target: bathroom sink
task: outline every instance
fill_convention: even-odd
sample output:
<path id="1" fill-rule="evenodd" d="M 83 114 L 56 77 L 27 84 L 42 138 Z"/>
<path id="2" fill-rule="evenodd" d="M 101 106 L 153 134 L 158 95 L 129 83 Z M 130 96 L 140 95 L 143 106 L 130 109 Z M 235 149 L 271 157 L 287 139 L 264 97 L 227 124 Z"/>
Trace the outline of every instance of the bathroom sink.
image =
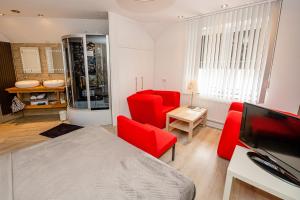
<path id="1" fill-rule="evenodd" d="M 22 81 L 17 81 L 15 84 L 16 87 L 19 88 L 30 88 L 35 87 L 40 85 L 40 82 L 36 80 L 26 80 Z"/>
<path id="2" fill-rule="evenodd" d="M 55 87 L 59 87 L 64 86 L 64 80 L 45 80 L 47 81 L 43 81 L 44 88 L 45 87 L 51 88 Z"/>

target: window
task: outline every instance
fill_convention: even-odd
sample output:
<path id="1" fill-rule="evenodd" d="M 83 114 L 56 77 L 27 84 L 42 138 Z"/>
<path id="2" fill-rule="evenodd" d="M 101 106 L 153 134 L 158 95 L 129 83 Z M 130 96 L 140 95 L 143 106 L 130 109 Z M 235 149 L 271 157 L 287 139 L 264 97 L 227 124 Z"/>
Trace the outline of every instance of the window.
<path id="1" fill-rule="evenodd" d="M 190 80 L 197 79 L 198 81 L 200 95 L 209 98 L 225 101 L 245 101 L 254 103 L 263 102 L 265 95 L 267 82 L 270 74 L 271 63 L 274 48 L 275 36 L 274 31 L 277 32 L 277 22 L 279 17 L 280 5 L 280 1 L 273 1 L 243 8 L 216 14 L 201 18 L 196 21 L 192 21 L 187 24 L 188 36 L 185 79 Z"/>
<path id="2" fill-rule="evenodd" d="M 206 95 L 209 97 L 214 97 L 218 99 L 229 100 L 241 100 L 250 101 L 258 99 L 259 91 L 252 91 L 258 87 L 242 87 L 242 86 L 253 82 L 255 70 L 249 67 L 251 60 L 255 55 L 255 50 L 257 46 L 253 47 L 254 39 L 259 37 L 259 31 L 254 29 L 252 38 L 250 40 L 250 30 L 238 31 L 234 31 L 231 35 L 231 40 L 232 42 L 225 51 L 230 52 L 229 57 L 229 62 L 222 63 L 222 56 L 220 55 L 223 36 L 222 33 L 211 35 L 202 35 L 201 44 L 199 74 L 198 79 L 200 86 L 211 85 L 210 91 Z M 214 46 L 210 65 L 211 70 L 206 69 L 205 66 L 209 64 L 205 60 L 204 55 L 209 56 L 207 51 L 208 48 L 204 48 L 213 40 L 220 42 L 214 42 L 215 48 Z M 230 87 L 224 87 L 224 83 L 228 82 L 230 77 L 233 79 Z M 207 81 L 207 77 L 213 77 L 213 75 L 218 76 Z M 246 60 L 248 56 L 250 60 Z M 208 81 L 214 81 L 211 83 Z"/>

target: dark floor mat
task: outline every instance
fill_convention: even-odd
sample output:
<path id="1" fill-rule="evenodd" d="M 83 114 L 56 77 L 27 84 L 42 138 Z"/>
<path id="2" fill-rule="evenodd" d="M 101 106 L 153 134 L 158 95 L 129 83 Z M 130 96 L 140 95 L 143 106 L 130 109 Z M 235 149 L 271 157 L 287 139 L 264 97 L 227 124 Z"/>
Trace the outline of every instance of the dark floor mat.
<path id="1" fill-rule="evenodd" d="M 45 136 L 50 138 L 54 138 L 71 132 L 76 130 L 79 129 L 84 128 L 81 126 L 69 124 L 63 123 L 59 125 L 40 134 L 40 135 Z"/>

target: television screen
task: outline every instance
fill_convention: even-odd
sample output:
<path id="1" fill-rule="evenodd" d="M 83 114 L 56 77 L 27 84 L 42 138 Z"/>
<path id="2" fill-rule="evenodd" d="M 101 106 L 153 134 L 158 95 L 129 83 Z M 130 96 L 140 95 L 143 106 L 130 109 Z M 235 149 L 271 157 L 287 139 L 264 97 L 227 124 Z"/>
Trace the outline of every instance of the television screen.
<path id="1" fill-rule="evenodd" d="M 279 112 L 247 103 L 245 103 L 243 113 L 241 126 L 240 133 L 240 140 L 255 151 L 261 154 L 266 155 L 269 157 L 282 167 L 300 179 L 300 119 L 296 117 L 292 116 Z"/>

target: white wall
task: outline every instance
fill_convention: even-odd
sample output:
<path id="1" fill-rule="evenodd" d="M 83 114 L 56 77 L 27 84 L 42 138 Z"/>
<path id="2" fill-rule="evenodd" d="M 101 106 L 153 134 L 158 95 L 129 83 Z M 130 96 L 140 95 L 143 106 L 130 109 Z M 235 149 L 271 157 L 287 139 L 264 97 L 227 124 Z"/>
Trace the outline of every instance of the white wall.
<path id="1" fill-rule="evenodd" d="M 58 18 L 54 18 L 22 17 L 15 17 L 5 16 L 0 18 L 0 32 L 4 34 L 9 41 L 13 43 L 56 43 L 61 41 L 61 36 L 73 33 L 101 33 L 105 34 L 108 33 L 108 20 L 98 19 L 80 19 Z"/>
<path id="2" fill-rule="evenodd" d="M 297 113 L 300 102 L 300 91 L 299 87 L 300 73 L 300 58 L 299 54 L 300 50 L 300 25 L 298 21 L 300 18 L 300 1 L 292 0 L 284 0 L 282 10 L 276 47 L 272 72 L 271 76 L 270 85 L 265 103 L 265 106 L 286 111 Z M 159 36 L 155 41 L 155 89 L 181 90 L 184 58 L 185 51 L 184 47 L 185 35 L 183 23 L 179 23 L 175 24 L 170 24 Z M 229 103 L 212 101 L 213 100 L 201 99 L 199 97 L 194 100 L 194 104 L 208 108 L 208 120 L 215 122 L 224 123 L 229 105 Z M 182 103 L 185 104 L 189 101 L 189 96 L 182 94 Z"/>
<path id="3" fill-rule="evenodd" d="M 113 13 L 109 13 L 109 23 L 110 43 L 111 77 L 112 103 L 113 123 L 116 124 L 116 116 L 120 114 L 130 117 L 126 98 L 136 92 L 135 79 L 137 76 L 139 80 L 138 85 L 139 89 L 141 89 L 140 77 L 144 76 L 144 89 L 148 89 L 153 88 L 154 62 L 154 45 L 153 40 L 149 34 L 144 29 L 142 24 L 131 19 Z"/>
<path id="4" fill-rule="evenodd" d="M 185 27 L 183 23 L 176 23 L 172 24 L 169 24 L 165 30 L 159 35 L 155 41 L 155 70 L 154 81 L 156 89 L 175 90 L 181 91 L 182 87 L 183 76 L 183 72 L 185 49 Z M 218 102 L 205 99 L 200 99 L 199 97 L 195 97 L 193 101 L 195 105 L 208 108 L 208 118 L 210 125 L 212 125 L 221 128 L 222 124 L 225 120 L 227 112 L 229 106 L 228 103 Z M 190 100 L 190 95 L 182 94 L 181 97 L 181 104 L 189 104 Z"/>
<path id="5" fill-rule="evenodd" d="M 183 67 L 184 61 L 185 36 L 184 25 L 183 23 L 175 23 L 168 25 L 168 29 L 166 29 L 159 35 L 155 41 L 155 61 L 154 78 L 155 88 L 160 89 L 176 90 L 180 90 L 182 82 Z"/>
<path id="6" fill-rule="evenodd" d="M 299 21 L 300 17 L 300 1 L 294 0 L 284 0 L 283 2 L 278 34 L 273 65 L 271 77 L 270 82 L 270 86 L 267 94 L 266 103 L 267 106 L 295 113 L 297 113 L 300 103 L 300 55 L 299 57 L 300 49 L 300 25 Z"/>
<path id="7" fill-rule="evenodd" d="M 9 40 L 2 34 L 4 33 L 0 33 L 0 42 L 9 42 Z"/>

